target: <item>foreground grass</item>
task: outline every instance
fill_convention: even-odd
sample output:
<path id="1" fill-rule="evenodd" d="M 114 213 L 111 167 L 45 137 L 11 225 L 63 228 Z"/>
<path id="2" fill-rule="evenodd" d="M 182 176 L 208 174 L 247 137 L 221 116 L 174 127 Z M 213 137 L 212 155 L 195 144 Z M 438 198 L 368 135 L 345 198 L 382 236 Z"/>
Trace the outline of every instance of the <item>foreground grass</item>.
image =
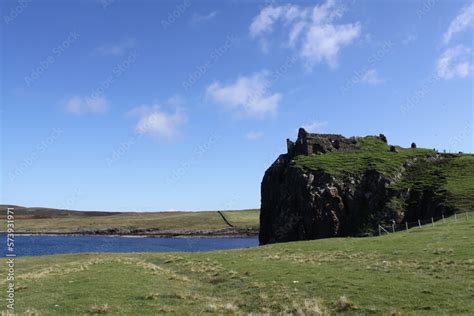
<path id="1" fill-rule="evenodd" d="M 60 216 L 41 218 L 27 218 L 17 217 L 15 223 L 17 231 L 28 232 L 79 232 L 95 230 L 120 229 L 134 230 L 153 229 L 159 231 L 190 231 L 228 228 L 228 226 L 217 212 L 213 211 L 204 211 L 202 212 L 161 212 L 121 213 L 103 216 L 85 216 L 81 212 L 79 217 L 73 213 L 69 216 Z M 225 211 L 224 214 L 231 224 L 238 227 L 258 229 L 259 223 L 259 210 L 244 210 L 242 211 Z"/>
<path id="2" fill-rule="evenodd" d="M 474 311 L 474 218 L 466 219 L 459 217 L 456 222 L 451 218 L 447 222 L 382 237 L 360 238 L 340 238 L 279 244 L 249 249 L 203 253 L 82 254 L 17 258 L 16 267 L 17 285 L 16 310 L 20 315 L 28 311 L 48 315 L 105 314 L 118 315 L 195 314 L 284 314 L 317 315 L 326 313 L 339 314 L 438 314 L 466 315 Z M 5 278 L 2 274 L 0 286 L 5 286 Z M 4 258 L 0 264 L 6 265 Z"/>

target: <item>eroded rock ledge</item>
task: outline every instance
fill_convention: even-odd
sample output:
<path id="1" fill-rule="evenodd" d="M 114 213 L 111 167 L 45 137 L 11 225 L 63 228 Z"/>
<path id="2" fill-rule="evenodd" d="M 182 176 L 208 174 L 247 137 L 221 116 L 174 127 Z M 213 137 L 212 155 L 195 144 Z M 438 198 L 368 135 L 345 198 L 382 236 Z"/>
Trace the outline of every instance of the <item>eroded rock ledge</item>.
<path id="1" fill-rule="evenodd" d="M 346 138 L 340 135 L 324 134 L 310 134 L 300 128 L 296 142 L 287 140 L 288 153 L 280 155 L 266 172 L 261 185 L 260 244 L 343 236 L 356 236 L 371 235 L 377 231 L 378 224 L 401 224 L 405 221 L 427 218 L 453 212 L 444 203 L 443 192 L 434 187 L 421 190 L 405 187 L 397 187 L 396 185 L 417 161 L 426 160 L 436 161 L 443 158 L 433 152 L 424 157 L 407 158 L 399 167 L 397 171 L 389 175 L 371 164 L 370 148 L 364 151 L 365 158 L 368 162 L 364 169 L 358 172 L 348 171 L 334 174 L 322 168 L 305 168 L 297 165 L 294 160 L 300 156 L 315 157 L 317 166 L 317 155 L 343 154 L 356 153 L 364 149 L 363 138 Z M 376 144 L 379 151 L 390 159 L 399 153 L 386 144 L 386 138 L 381 135 L 370 139 Z M 330 164 L 332 156 L 327 156 Z"/>

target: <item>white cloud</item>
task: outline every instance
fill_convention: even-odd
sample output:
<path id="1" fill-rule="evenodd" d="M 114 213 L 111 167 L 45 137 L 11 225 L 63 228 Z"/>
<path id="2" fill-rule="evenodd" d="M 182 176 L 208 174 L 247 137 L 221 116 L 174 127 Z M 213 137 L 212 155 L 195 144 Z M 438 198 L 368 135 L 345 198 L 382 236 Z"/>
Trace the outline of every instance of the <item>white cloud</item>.
<path id="1" fill-rule="evenodd" d="M 436 68 L 436 72 L 438 77 L 444 79 L 450 79 L 458 77 L 463 78 L 467 77 L 473 71 L 472 58 L 472 50 L 462 45 L 455 46 L 457 47 L 447 49 L 439 58 L 437 62 Z"/>
<path id="2" fill-rule="evenodd" d="M 193 25 L 197 25 L 200 24 L 205 23 L 213 19 L 217 16 L 218 12 L 219 11 L 213 11 L 207 14 L 201 14 L 195 13 L 191 19 L 190 23 Z"/>
<path id="3" fill-rule="evenodd" d="M 249 76 L 240 76 L 234 83 L 227 85 L 223 85 L 219 82 L 215 82 L 206 88 L 206 96 L 212 99 L 217 103 L 246 116 L 263 117 L 263 116 L 276 113 L 277 108 L 282 96 L 280 93 L 271 93 L 268 91 L 270 84 L 268 77 L 269 75 L 267 71 L 263 71 Z"/>
<path id="4" fill-rule="evenodd" d="M 303 125 L 302 127 L 308 132 L 311 133 L 318 133 L 320 132 L 327 126 L 328 122 L 324 121 L 325 122 L 318 121 L 314 121 Z"/>
<path id="5" fill-rule="evenodd" d="M 134 39 L 127 39 L 117 43 L 108 43 L 96 48 L 96 51 L 100 54 L 104 56 L 121 56 L 125 54 L 131 49 L 134 47 L 136 43 Z"/>
<path id="6" fill-rule="evenodd" d="M 89 113 L 95 114 L 104 113 L 109 106 L 109 101 L 105 97 L 101 96 L 74 96 L 64 101 L 64 105 L 65 109 L 68 113 L 79 115 Z"/>
<path id="7" fill-rule="evenodd" d="M 249 31 L 251 37 L 259 39 L 260 43 L 263 47 L 268 49 L 268 37 L 274 30 L 276 26 L 281 26 L 282 30 L 288 33 L 288 46 L 298 51 L 301 57 L 305 60 L 308 67 L 311 68 L 316 64 L 325 61 L 332 67 L 337 66 L 337 61 L 341 48 L 350 44 L 361 34 L 361 27 L 359 23 L 337 24 L 334 22 L 343 16 L 347 8 L 343 5 L 338 5 L 335 0 L 327 0 L 324 4 L 307 7 L 301 7 L 297 5 L 269 6 L 263 8 L 260 12 L 253 20 L 250 26 Z"/>
<path id="8" fill-rule="evenodd" d="M 263 132 L 255 131 L 251 131 L 247 133 L 246 132 L 245 136 L 247 139 L 252 140 L 256 140 L 262 138 L 264 134 Z"/>
<path id="9" fill-rule="evenodd" d="M 445 44 L 449 43 L 453 36 L 457 33 L 459 33 L 470 27 L 474 26 L 474 2 L 469 5 L 463 7 L 457 17 L 453 20 L 449 26 L 447 31 L 443 34 L 443 41 Z"/>
<path id="10" fill-rule="evenodd" d="M 160 140 L 169 141 L 175 140 L 180 134 L 178 130 L 179 126 L 187 121 L 187 117 L 182 109 L 180 104 L 182 103 L 179 97 L 173 97 L 166 102 L 165 106 L 174 108 L 174 111 L 164 111 L 162 104 L 154 104 L 150 106 L 142 105 L 144 106 L 137 107 L 129 111 L 129 115 L 138 117 L 139 119 L 135 127 L 136 134 L 148 135 Z"/>
<path id="11" fill-rule="evenodd" d="M 283 13 L 286 6 L 275 7 L 271 6 L 267 6 L 260 11 L 259 15 L 254 18 L 250 26 L 250 34 L 252 37 L 256 37 L 264 33 L 269 33 L 273 30 L 273 25 L 279 20 Z"/>
<path id="12" fill-rule="evenodd" d="M 324 60 L 332 67 L 337 66 L 337 58 L 341 48 L 351 43 L 360 33 L 360 26 L 356 24 L 335 25 L 328 24 L 324 25 L 315 25 L 310 27 L 303 42 L 302 47 L 301 55 L 305 57 L 310 67 Z"/>
<path id="13" fill-rule="evenodd" d="M 376 85 L 380 84 L 384 82 L 384 80 L 379 77 L 378 72 L 376 69 L 369 69 L 362 75 L 360 81 L 372 85 Z"/>

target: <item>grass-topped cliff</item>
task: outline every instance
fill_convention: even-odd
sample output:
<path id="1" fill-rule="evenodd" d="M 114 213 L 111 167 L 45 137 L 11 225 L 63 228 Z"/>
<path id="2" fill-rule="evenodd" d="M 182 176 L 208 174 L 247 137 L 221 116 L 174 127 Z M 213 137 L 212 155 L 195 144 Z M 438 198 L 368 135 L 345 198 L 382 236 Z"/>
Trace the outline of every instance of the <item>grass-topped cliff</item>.
<path id="1" fill-rule="evenodd" d="M 21 257 L 16 259 L 16 314 L 21 315 L 156 315 L 161 314 L 178 315 L 245 315 L 249 314 L 258 315 L 326 315 L 330 314 L 368 315 L 470 315 L 474 309 L 474 278 L 468 277 L 474 273 L 474 217 L 458 216 L 457 222 L 452 218 L 440 223 L 380 237 L 356 238 L 336 238 L 271 245 L 256 248 L 206 253 L 172 253 L 84 254 L 35 257 Z M 5 276 L 1 275 L 0 286 L 5 287 Z M 3 258 L 0 263 L 7 266 Z"/>
<path id="2" fill-rule="evenodd" d="M 405 148 L 398 146 L 393 146 L 396 150 L 390 151 L 391 147 L 378 136 L 357 137 L 358 150 L 345 152 L 341 151 L 309 156 L 301 155 L 294 158 L 294 165 L 304 169 L 322 171 L 336 176 L 357 175 L 372 169 L 382 173 L 393 180 L 392 187 L 398 189 L 431 190 L 446 192 L 448 204 L 458 211 L 469 211 L 474 210 L 474 154 L 440 154 L 433 150 L 421 148 Z M 402 175 L 400 179 L 396 176 Z"/>
<path id="3" fill-rule="evenodd" d="M 357 144 L 357 148 L 349 151 L 336 151 L 323 154 L 309 155 L 299 155 L 295 157 L 294 164 L 299 167 L 306 169 L 323 171 L 337 176 L 347 174 L 360 174 L 369 169 L 374 169 L 379 171 L 388 176 L 393 176 L 399 171 L 401 166 L 409 159 L 420 158 L 433 157 L 437 154 L 433 150 L 416 148 L 403 148 L 395 145 L 395 151 L 390 151 L 390 146 L 379 137 L 375 136 L 368 136 L 366 137 L 356 138 Z"/>
<path id="4" fill-rule="evenodd" d="M 260 240 L 262 244 L 277 242 L 343 236 L 353 236 L 370 235 L 377 233 L 379 225 L 404 227 L 407 222 L 436 219 L 458 212 L 472 211 L 474 207 L 474 154 L 441 154 L 432 149 L 416 148 L 415 143 L 408 149 L 388 143 L 385 136 L 350 137 L 334 134 L 311 134 L 300 128 L 296 142 L 287 139 L 288 152 L 281 155 L 266 172 L 262 182 L 262 198 L 260 228 Z"/>

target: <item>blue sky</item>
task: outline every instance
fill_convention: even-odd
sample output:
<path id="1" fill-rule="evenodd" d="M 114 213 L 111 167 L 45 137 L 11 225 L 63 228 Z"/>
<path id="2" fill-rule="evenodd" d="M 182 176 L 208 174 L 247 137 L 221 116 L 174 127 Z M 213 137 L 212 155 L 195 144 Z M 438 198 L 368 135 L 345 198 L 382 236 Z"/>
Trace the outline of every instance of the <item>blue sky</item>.
<path id="1" fill-rule="evenodd" d="M 260 207 L 260 181 L 266 169 L 285 149 L 285 138 L 295 138 L 298 127 L 305 126 L 309 131 L 356 136 L 384 133 L 392 144 L 407 146 L 414 140 L 419 147 L 453 151 L 473 152 L 473 40 L 474 6 L 470 1 L 302 1 L 297 2 L 213 1 L 129 1 L 123 0 L 53 1 L 1 1 L 1 203 L 92 210 L 132 211 L 241 209 Z"/>

